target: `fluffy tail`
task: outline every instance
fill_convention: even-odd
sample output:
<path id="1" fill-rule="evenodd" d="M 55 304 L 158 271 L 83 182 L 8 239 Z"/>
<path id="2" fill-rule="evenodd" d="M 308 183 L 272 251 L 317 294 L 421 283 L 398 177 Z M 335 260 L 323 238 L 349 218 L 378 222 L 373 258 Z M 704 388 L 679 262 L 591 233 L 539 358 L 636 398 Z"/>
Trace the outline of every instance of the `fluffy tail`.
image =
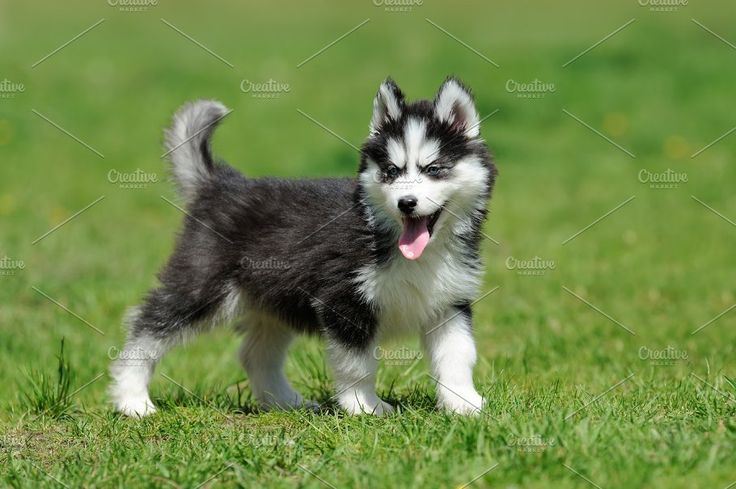
<path id="1" fill-rule="evenodd" d="M 214 168 L 214 162 L 210 147 L 210 141 L 214 130 L 219 123 L 230 111 L 219 101 L 199 100 L 184 105 L 174 115 L 171 127 L 165 131 L 165 141 L 166 155 L 170 159 L 173 176 L 181 193 L 188 203 L 193 200 L 201 183 L 209 178 Z"/>

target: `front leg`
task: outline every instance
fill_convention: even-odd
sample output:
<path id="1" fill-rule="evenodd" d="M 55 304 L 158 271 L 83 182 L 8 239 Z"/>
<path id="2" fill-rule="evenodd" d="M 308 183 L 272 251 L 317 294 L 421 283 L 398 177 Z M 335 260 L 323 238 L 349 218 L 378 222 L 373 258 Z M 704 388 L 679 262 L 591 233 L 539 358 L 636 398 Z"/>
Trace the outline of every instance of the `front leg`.
<path id="1" fill-rule="evenodd" d="M 350 414 L 368 414 L 381 415 L 393 412 L 394 408 L 380 399 L 375 392 L 376 372 L 378 363 L 374 353 L 374 347 L 377 335 L 377 322 L 372 310 L 357 296 L 338 296 L 329 301 L 313 298 L 313 304 L 318 314 L 328 345 L 328 357 L 333 370 L 336 383 L 336 399 L 341 407 Z"/>
<path id="2" fill-rule="evenodd" d="M 423 343 L 430 361 L 434 379 L 437 383 L 438 407 L 453 412 L 461 414 L 478 414 L 483 406 L 484 400 L 475 389 L 472 376 L 476 358 L 476 350 L 472 334 L 471 315 L 469 305 L 449 308 L 438 322 L 428 327 L 423 337 Z"/>
<path id="3" fill-rule="evenodd" d="M 392 413 L 395 408 L 379 398 L 375 391 L 377 363 L 371 343 L 369 347 L 350 346 L 338 340 L 331 340 L 327 350 L 336 381 L 336 398 L 340 406 L 352 415 L 361 414 L 367 414 L 382 415 Z"/>

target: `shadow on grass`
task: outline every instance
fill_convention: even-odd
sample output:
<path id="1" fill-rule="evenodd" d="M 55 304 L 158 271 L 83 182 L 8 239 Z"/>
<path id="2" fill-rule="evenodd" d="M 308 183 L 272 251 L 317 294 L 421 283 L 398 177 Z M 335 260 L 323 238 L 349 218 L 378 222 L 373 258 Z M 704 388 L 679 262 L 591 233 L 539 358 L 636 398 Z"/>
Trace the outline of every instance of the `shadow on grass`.
<path id="1" fill-rule="evenodd" d="M 181 408 L 204 408 L 213 409 L 226 416 L 235 415 L 250 415 L 261 414 L 267 411 L 260 409 L 247 388 L 247 380 L 242 380 L 223 389 L 218 389 L 211 386 L 196 386 L 192 389 L 175 388 L 166 395 L 154 398 L 154 402 L 160 411 L 171 411 Z M 392 384 L 388 391 L 379 392 L 379 397 L 402 411 L 406 410 L 431 412 L 435 411 L 435 400 L 426 386 L 417 385 L 408 390 L 397 392 Z M 306 398 L 312 399 L 320 405 L 319 410 L 315 413 L 325 415 L 340 415 L 344 414 L 337 403 L 334 393 L 321 385 L 316 389 L 301 389 Z M 312 411 L 305 407 L 302 411 Z"/>

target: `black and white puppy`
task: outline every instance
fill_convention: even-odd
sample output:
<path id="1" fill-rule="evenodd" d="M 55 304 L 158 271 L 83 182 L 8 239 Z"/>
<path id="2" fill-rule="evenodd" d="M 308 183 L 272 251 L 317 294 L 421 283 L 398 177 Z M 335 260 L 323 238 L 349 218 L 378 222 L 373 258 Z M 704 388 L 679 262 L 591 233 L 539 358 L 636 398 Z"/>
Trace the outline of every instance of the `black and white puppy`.
<path id="1" fill-rule="evenodd" d="M 375 394 L 377 341 L 408 332 L 420 335 L 437 382 L 438 406 L 452 412 L 471 414 L 479 412 L 484 402 L 474 387 L 472 375 L 476 352 L 471 329 L 471 304 L 483 279 L 479 251 L 481 228 L 497 171 L 479 131 L 480 120 L 470 91 L 452 77 L 443 83 L 434 101 L 406 102 L 403 93 L 390 78 L 381 85 L 374 101 L 369 135 L 362 148 L 358 177 L 308 180 L 248 179 L 227 164 L 214 160 L 209 146 L 214 127 L 228 112 L 218 101 L 198 101 L 179 109 L 165 138 L 174 178 L 186 204 L 186 216 L 172 256 L 159 275 L 160 283 L 130 315 L 128 339 L 120 358 L 113 363 L 111 393 L 116 410 L 131 416 L 143 416 L 156 411 L 147 391 L 156 364 L 171 347 L 209 326 L 237 319 L 246 335 L 239 354 L 255 398 L 263 408 L 316 407 L 294 390 L 282 372 L 287 349 L 295 333 L 319 333 L 326 340 L 329 360 L 334 372 L 338 404 L 349 413 L 387 414 L 394 409 Z"/>

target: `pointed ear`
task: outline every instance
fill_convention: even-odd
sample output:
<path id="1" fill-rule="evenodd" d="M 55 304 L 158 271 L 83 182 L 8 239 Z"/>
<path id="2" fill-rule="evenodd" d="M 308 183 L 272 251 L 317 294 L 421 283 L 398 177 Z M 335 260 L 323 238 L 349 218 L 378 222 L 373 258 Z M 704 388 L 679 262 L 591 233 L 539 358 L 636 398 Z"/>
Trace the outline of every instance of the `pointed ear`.
<path id="1" fill-rule="evenodd" d="M 435 112 L 438 118 L 442 121 L 446 121 L 456 130 L 463 133 L 469 138 L 474 138 L 478 136 L 480 132 L 479 123 L 479 118 L 472 95 L 468 89 L 458 80 L 454 78 L 448 78 L 440 88 L 434 102 Z"/>
<path id="2" fill-rule="evenodd" d="M 405 103 L 404 99 L 404 95 L 394 81 L 388 77 L 380 86 L 373 102 L 373 113 L 370 125 L 370 133 L 374 135 L 389 119 L 398 120 L 403 112 Z"/>

